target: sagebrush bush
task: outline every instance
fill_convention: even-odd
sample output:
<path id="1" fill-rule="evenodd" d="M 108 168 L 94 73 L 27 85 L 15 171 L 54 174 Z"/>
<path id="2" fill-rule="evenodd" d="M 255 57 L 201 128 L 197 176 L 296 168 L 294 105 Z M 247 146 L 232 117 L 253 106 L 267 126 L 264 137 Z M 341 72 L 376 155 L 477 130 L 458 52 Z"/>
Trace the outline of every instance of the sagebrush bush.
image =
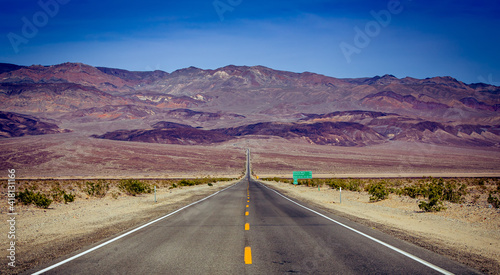
<path id="1" fill-rule="evenodd" d="M 445 187 L 443 179 L 436 180 L 431 178 L 432 181 L 428 185 L 426 192 L 429 202 L 421 201 L 419 204 L 419 208 L 427 212 L 435 212 L 440 211 L 446 209 L 442 205 L 441 199 L 444 197 Z"/>
<path id="2" fill-rule="evenodd" d="M 369 201 L 378 201 L 386 199 L 388 197 L 389 193 L 386 182 L 382 181 L 378 182 L 369 184 L 365 189 L 371 196 Z"/>
<path id="3" fill-rule="evenodd" d="M 419 207 L 423 210 L 428 212 L 433 211 L 439 211 L 445 209 L 442 205 L 441 199 L 455 203 L 462 203 L 467 192 L 467 185 L 465 184 L 458 185 L 456 180 L 452 180 L 446 181 L 442 179 L 429 178 L 427 182 L 420 181 L 418 184 L 404 187 L 401 192 L 404 195 L 414 198 L 420 197 L 429 199 L 428 202 L 423 201 L 419 203 Z M 480 182 L 484 182 L 484 180 Z"/>
<path id="4" fill-rule="evenodd" d="M 442 205 L 442 201 L 449 201 L 455 203 L 460 203 L 464 201 L 464 198 L 467 193 L 467 184 L 459 183 L 455 179 L 445 180 L 441 178 L 437 179 L 431 177 L 420 179 L 387 179 L 382 181 L 376 182 L 372 179 L 344 179 L 340 178 L 318 179 L 304 179 L 298 180 L 298 184 L 313 187 L 324 184 L 328 185 L 334 189 L 340 189 L 358 192 L 362 190 L 368 191 L 371 195 L 370 200 L 373 201 L 383 200 L 391 193 L 401 196 L 408 196 L 412 198 L 421 198 L 429 200 L 418 203 L 421 209 L 428 211 L 437 211 L 445 209 Z M 479 186 L 485 190 L 486 184 L 494 182 L 497 186 L 498 194 L 500 194 L 500 179 L 475 179 L 470 183 Z M 264 179 L 271 181 L 277 181 L 293 183 L 291 179 L 275 178 Z M 496 197 L 493 194 L 490 200 L 494 202 Z"/>
<path id="5" fill-rule="evenodd" d="M 424 201 L 420 201 L 419 205 L 418 205 L 420 209 L 424 210 L 426 212 L 437 212 L 446 209 L 443 205 L 442 207 L 442 203 L 439 199 L 435 198 L 432 198 L 434 199 L 429 199 L 429 202 Z"/>
<path id="6" fill-rule="evenodd" d="M 179 183 L 178 182 L 179 186 L 191 186 L 196 185 L 196 182 L 193 180 L 182 179 Z"/>
<path id="7" fill-rule="evenodd" d="M 262 178 L 261 180 L 267 181 L 271 181 L 287 183 L 293 183 L 293 180 L 292 179 L 284 178 L 275 177 L 271 178 Z"/>
<path id="8" fill-rule="evenodd" d="M 461 186 L 457 186 L 457 184 L 455 180 L 451 180 L 453 181 L 446 182 L 444 186 L 442 195 L 442 199 L 445 200 L 455 203 L 459 203 L 463 202 L 464 198 L 463 198 L 467 193 L 467 186 L 464 184 L 459 185 Z"/>
<path id="9" fill-rule="evenodd" d="M 52 187 L 51 194 L 53 201 L 60 202 L 63 200 L 63 197 L 65 193 L 65 191 L 59 188 L 61 187 L 58 186 L 53 188 Z"/>
<path id="10" fill-rule="evenodd" d="M 99 180 L 96 182 L 91 182 L 87 181 L 83 190 L 85 192 L 90 196 L 98 197 L 101 198 L 105 196 L 109 190 L 109 183 L 108 183 L 103 180 Z"/>
<path id="11" fill-rule="evenodd" d="M 361 187 L 363 186 L 363 182 L 359 179 L 324 179 L 325 183 L 334 189 L 339 189 L 341 188 L 345 190 L 354 191 L 361 191 Z"/>
<path id="12" fill-rule="evenodd" d="M 120 182 L 118 186 L 119 189 L 128 194 L 133 196 L 144 193 L 150 193 L 152 192 L 152 188 L 149 184 L 133 179 L 127 179 L 125 180 L 120 180 Z"/>
<path id="13" fill-rule="evenodd" d="M 345 190 L 354 191 L 361 191 L 364 184 L 362 180 L 358 179 L 341 179 L 333 178 L 335 179 L 327 178 L 314 178 L 310 179 L 298 179 L 297 184 L 300 185 L 304 185 L 310 187 L 316 187 L 324 185 L 327 185 L 334 189 L 337 189 L 341 188 Z M 263 180 L 270 181 L 280 182 L 293 184 L 293 179 L 281 178 L 276 177 L 272 178 L 263 178 Z"/>
<path id="14" fill-rule="evenodd" d="M 69 194 L 64 193 L 63 195 L 63 199 L 64 199 L 66 205 L 69 202 L 73 202 L 75 198 L 75 195 L 71 193 Z"/>
<path id="15" fill-rule="evenodd" d="M 26 189 L 22 192 L 19 192 L 16 197 L 18 198 L 19 202 L 20 202 L 26 205 L 33 204 L 37 206 L 38 207 L 46 209 L 49 207 L 52 202 L 53 201 L 46 196 L 46 195 L 39 192 L 35 193 L 35 192 L 31 190 Z"/>
<path id="16" fill-rule="evenodd" d="M 188 179 L 183 179 L 177 182 L 178 186 L 193 186 L 198 185 L 211 183 L 211 184 L 222 181 L 229 181 L 234 179 L 232 178 L 217 178 L 206 177 L 202 178 Z M 175 184 L 171 185 L 174 186 Z"/>
<path id="17" fill-rule="evenodd" d="M 496 208 L 500 208 L 500 193 L 497 189 L 497 191 L 490 191 L 487 201 L 494 207 Z"/>
<path id="18" fill-rule="evenodd" d="M 412 198 L 416 198 L 420 196 L 424 197 L 426 194 L 426 189 L 421 184 L 417 184 L 419 185 L 405 186 L 402 190 L 402 194 L 408 196 Z"/>

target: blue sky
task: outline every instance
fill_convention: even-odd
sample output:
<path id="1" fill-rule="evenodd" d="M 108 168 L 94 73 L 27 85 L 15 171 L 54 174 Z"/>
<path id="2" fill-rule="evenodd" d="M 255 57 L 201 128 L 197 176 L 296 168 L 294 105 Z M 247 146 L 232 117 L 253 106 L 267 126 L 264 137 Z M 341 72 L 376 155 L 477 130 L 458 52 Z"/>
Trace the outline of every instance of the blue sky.
<path id="1" fill-rule="evenodd" d="M 419 78 L 449 75 L 467 83 L 482 82 L 500 85 L 500 0 L 453 1 L 385 0 L 344 0 L 332 1 L 310 0 L 303 1 L 219 0 L 174 1 L 130 0 L 113 1 L 93 0 L 2 0 L 0 32 L 0 62 L 28 65 L 35 64 L 49 65 L 67 62 L 82 62 L 90 65 L 120 68 L 138 71 L 160 69 L 168 72 L 191 66 L 207 69 L 213 69 L 231 64 L 238 65 L 261 65 L 276 69 L 297 72 L 309 71 L 335 77 L 369 77 L 377 75 L 392 74 L 400 78 L 408 76 Z M 379 14 L 378 21 L 373 14 Z"/>

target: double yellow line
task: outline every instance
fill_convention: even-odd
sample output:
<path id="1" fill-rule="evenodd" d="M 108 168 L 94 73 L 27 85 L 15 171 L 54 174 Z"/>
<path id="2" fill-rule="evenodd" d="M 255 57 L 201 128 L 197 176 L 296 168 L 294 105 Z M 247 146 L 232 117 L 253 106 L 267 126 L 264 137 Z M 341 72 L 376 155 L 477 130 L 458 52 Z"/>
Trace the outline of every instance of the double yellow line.
<path id="1" fill-rule="evenodd" d="M 252 264 L 252 259 L 251 248 L 252 247 L 248 246 L 246 248 L 245 246 L 244 256 L 244 260 L 245 264 Z M 250 197 L 249 190 L 249 185 L 248 183 L 247 190 L 247 203 L 246 208 L 249 208 Z M 245 231 L 251 230 L 250 229 L 250 225 L 249 223 L 245 223 Z M 245 216 L 247 216 L 249 215 L 249 211 L 245 211 Z"/>

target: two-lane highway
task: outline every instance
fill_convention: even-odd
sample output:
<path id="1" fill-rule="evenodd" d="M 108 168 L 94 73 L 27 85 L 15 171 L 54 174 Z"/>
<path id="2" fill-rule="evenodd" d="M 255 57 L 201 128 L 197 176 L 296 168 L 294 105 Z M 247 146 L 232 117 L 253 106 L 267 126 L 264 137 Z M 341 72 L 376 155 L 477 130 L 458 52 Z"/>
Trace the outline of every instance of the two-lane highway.
<path id="1" fill-rule="evenodd" d="M 94 247 L 91 251 L 82 251 L 38 270 L 47 274 L 282 274 L 286 273 L 317 274 L 473 274 L 475 271 L 436 254 L 331 214 L 320 213 L 297 204 L 249 177 L 250 170 L 247 164 L 247 176 L 236 184 L 210 197 L 172 214 Z"/>

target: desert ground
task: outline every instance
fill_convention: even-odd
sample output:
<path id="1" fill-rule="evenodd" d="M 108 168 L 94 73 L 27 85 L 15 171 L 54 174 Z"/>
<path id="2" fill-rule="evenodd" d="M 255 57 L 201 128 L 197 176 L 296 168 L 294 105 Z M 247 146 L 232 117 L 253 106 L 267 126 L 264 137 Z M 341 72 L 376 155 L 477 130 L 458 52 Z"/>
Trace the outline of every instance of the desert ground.
<path id="1" fill-rule="evenodd" d="M 0 168 L 3 170 L 15 168 L 17 177 L 27 179 L 50 178 L 167 178 L 217 176 L 232 177 L 240 176 L 244 172 L 245 148 L 250 148 L 252 157 L 252 169 L 255 174 L 265 177 L 274 175 L 290 177 L 293 170 L 311 170 L 313 174 L 328 177 L 433 176 L 500 176 L 500 148 L 478 147 L 462 148 L 447 146 L 439 146 L 421 143 L 393 142 L 386 144 L 363 147 L 350 147 L 315 145 L 303 140 L 289 140 L 256 136 L 215 144 L 209 146 L 158 144 L 97 139 L 75 133 L 62 134 L 39 136 L 27 136 L 0 140 Z M 6 174 L 0 177 L 5 178 Z"/>
<path id="2" fill-rule="evenodd" d="M 267 177 L 276 176 L 291 177 L 294 170 L 305 170 L 314 172 L 312 176 L 329 177 L 404 177 L 447 176 L 451 177 L 466 176 L 500 176 L 500 149 L 494 148 L 460 148 L 448 146 L 441 146 L 419 143 L 395 142 L 388 144 L 377 145 L 366 147 L 349 147 L 312 145 L 305 143 L 288 143 L 277 140 L 265 140 L 261 141 L 251 140 L 249 144 L 252 149 L 252 171 L 260 177 Z"/>

